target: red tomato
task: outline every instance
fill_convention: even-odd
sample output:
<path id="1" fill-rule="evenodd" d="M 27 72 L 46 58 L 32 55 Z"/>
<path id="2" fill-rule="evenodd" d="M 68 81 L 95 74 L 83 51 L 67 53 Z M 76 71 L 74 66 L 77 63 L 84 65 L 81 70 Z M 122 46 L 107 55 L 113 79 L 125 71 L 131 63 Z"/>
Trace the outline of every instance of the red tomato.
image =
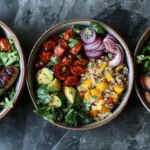
<path id="1" fill-rule="evenodd" d="M 85 73 L 85 69 L 83 67 L 79 66 L 72 66 L 71 65 L 70 70 L 72 74 L 77 76 L 82 74 Z"/>
<path id="2" fill-rule="evenodd" d="M 63 57 L 62 61 L 62 65 L 65 66 L 70 65 L 72 63 L 72 59 L 66 58 L 68 57 Z"/>
<path id="3" fill-rule="evenodd" d="M 64 39 L 60 39 L 58 42 L 60 46 L 66 49 L 68 49 L 68 44 Z"/>
<path id="4" fill-rule="evenodd" d="M 36 67 L 37 69 L 41 69 L 45 67 L 47 65 L 45 63 L 39 60 L 38 62 L 37 60 Z"/>
<path id="5" fill-rule="evenodd" d="M 114 99 L 113 98 L 109 98 L 108 100 L 110 104 L 114 104 Z"/>
<path id="6" fill-rule="evenodd" d="M 10 45 L 9 41 L 5 38 L 1 38 L 0 41 L 0 48 L 1 50 L 6 52 L 10 49 Z"/>
<path id="7" fill-rule="evenodd" d="M 82 42 L 78 40 L 78 44 L 77 44 L 70 49 L 69 52 L 72 54 L 77 55 L 80 50 L 81 50 L 82 46 Z"/>
<path id="8" fill-rule="evenodd" d="M 53 51 L 56 46 L 56 43 L 55 42 L 50 40 L 51 41 L 44 42 L 43 45 L 43 50 L 46 51 Z"/>
<path id="9" fill-rule="evenodd" d="M 63 70 L 64 65 L 63 67 L 61 63 L 60 63 L 58 64 L 55 66 L 54 66 L 52 70 L 54 71 L 54 75 L 57 77 L 61 80 L 66 80 L 70 74 L 70 72 L 69 68 L 65 66 L 67 68 Z"/>
<path id="10" fill-rule="evenodd" d="M 68 41 L 70 37 L 71 38 L 75 38 L 75 35 L 72 28 L 68 29 L 65 33 L 64 31 L 64 35 L 63 38 Z"/>
<path id="11" fill-rule="evenodd" d="M 65 49 L 59 45 L 55 47 L 54 52 L 58 57 L 62 57 L 64 55 L 65 51 Z"/>
<path id="12" fill-rule="evenodd" d="M 57 41 L 61 38 L 59 36 L 55 35 L 56 36 L 52 36 L 51 39 L 51 40 L 56 42 Z"/>
<path id="13" fill-rule="evenodd" d="M 82 66 L 84 67 L 88 64 L 89 60 L 83 59 L 79 60 L 75 60 L 73 64 L 73 65 L 77 65 Z"/>
<path id="14" fill-rule="evenodd" d="M 78 86 L 80 83 L 80 78 L 77 77 L 79 76 L 69 76 L 64 82 L 63 84 L 67 86 Z"/>
<path id="15" fill-rule="evenodd" d="M 54 54 L 50 52 L 45 52 L 43 51 L 40 55 L 40 61 L 45 62 L 43 63 L 48 63 L 50 61 L 50 57 Z"/>

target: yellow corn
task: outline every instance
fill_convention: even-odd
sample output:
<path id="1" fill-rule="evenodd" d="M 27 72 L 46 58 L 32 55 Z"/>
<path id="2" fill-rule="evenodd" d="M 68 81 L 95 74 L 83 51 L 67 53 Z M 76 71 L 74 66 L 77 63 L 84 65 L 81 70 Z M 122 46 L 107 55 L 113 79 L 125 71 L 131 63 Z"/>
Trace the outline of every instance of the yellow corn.
<path id="1" fill-rule="evenodd" d="M 103 62 L 103 63 L 100 67 L 102 71 L 107 67 L 108 63 L 109 62 Z"/>
<path id="2" fill-rule="evenodd" d="M 122 69 L 122 65 L 120 65 L 115 68 L 115 69 L 117 72 L 121 70 Z"/>
<path id="3" fill-rule="evenodd" d="M 104 106 L 105 102 L 104 100 L 100 100 L 99 102 L 102 106 L 103 104 Z"/>
<path id="4" fill-rule="evenodd" d="M 87 76 L 89 75 L 89 72 L 87 70 L 84 75 Z"/>
<path id="5" fill-rule="evenodd" d="M 114 91 L 120 94 L 121 93 L 123 92 L 124 88 L 118 85 L 114 87 Z"/>
<path id="6" fill-rule="evenodd" d="M 109 83 L 112 79 L 112 77 L 110 73 L 106 73 L 105 76 L 106 79 Z"/>
<path id="7" fill-rule="evenodd" d="M 118 99 L 118 94 L 117 93 L 110 96 L 112 97 L 112 98 L 116 100 Z"/>
<path id="8" fill-rule="evenodd" d="M 100 90 L 101 91 L 103 91 L 107 89 L 108 85 L 106 82 L 101 82 L 103 83 L 98 84 L 96 88 Z"/>
<path id="9" fill-rule="evenodd" d="M 99 89 L 95 88 L 96 89 L 93 89 L 90 91 L 92 95 L 92 96 L 97 95 L 99 95 L 100 92 Z"/>
<path id="10" fill-rule="evenodd" d="M 89 92 L 86 92 L 84 96 L 84 99 L 88 100 L 90 97 L 91 96 Z"/>
<path id="11" fill-rule="evenodd" d="M 92 81 L 89 77 L 84 83 L 84 87 L 87 88 L 91 88 L 92 86 Z"/>

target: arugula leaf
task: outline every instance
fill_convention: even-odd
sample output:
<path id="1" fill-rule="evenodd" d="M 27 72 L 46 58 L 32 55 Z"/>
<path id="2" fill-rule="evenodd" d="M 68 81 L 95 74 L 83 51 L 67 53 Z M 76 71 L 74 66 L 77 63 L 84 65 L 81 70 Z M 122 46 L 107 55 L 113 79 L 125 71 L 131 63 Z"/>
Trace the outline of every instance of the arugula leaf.
<path id="1" fill-rule="evenodd" d="M 88 28 L 85 28 L 85 34 L 90 35 L 88 36 L 92 35 L 92 31 Z"/>
<path id="2" fill-rule="evenodd" d="M 63 68 L 62 66 L 62 72 L 65 72 L 67 68 L 66 67 L 65 65 Z"/>
<path id="3" fill-rule="evenodd" d="M 78 41 L 76 39 L 70 38 L 69 39 L 69 43 L 70 41 L 69 46 L 71 48 L 77 44 L 78 44 Z"/>
<path id="4" fill-rule="evenodd" d="M 45 104 L 49 103 L 52 98 L 51 97 L 49 93 L 49 91 L 47 87 L 48 86 L 42 85 L 37 89 L 37 102 L 36 100 L 37 104 L 41 104 L 39 103 L 44 104 Z"/>
<path id="5" fill-rule="evenodd" d="M 105 34 L 105 31 L 103 27 L 98 23 L 92 22 L 90 22 L 90 24 L 94 29 L 97 33 L 102 34 L 102 35 Z"/>

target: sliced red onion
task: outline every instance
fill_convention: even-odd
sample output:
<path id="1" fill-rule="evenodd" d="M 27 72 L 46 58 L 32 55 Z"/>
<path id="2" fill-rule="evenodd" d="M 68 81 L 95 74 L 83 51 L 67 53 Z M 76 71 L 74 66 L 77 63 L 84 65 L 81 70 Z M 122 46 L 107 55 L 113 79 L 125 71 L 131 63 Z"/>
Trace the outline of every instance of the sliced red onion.
<path id="1" fill-rule="evenodd" d="M 113 44 L 113 46 L 115 49 L 115 50 L 117 53 L 115 57 L 115 58 L 110 61 L 109 62 L 109 66 L 111 67 L 115 67 L 119 65 L 123 62 L 124 58 L 124 53 L 122 47 L 118 44 Z"/>
<path id="2" fill-rule="evenodd" d="M 103 51 L 98 51 L 94 50 L 96 51 L 85 51 L 85 55 L 89 58 L 95 58 L 93 59 L 98 58 L 99 58 L 103 55 Z"/>
<path id="3" fill-rule="evenodd" d="M 95 49 L 101 50 L 102 48 L 101 47 L 103 44 L 102 39 L 100 37 L 96 37 L 96 39 L 92 42 L 88 44 L 84 44 L 84 49 L 88 51 L 91 50 L 89 51 L 93 50 L 97 50 Z"/>
<path id="4" fill-rule="evenodd" d="M 85 30 L 86 32 L 86 27 L 81 33 L 81 37 L 84 43 L 88 44 L 89 43 L 93 42 L 96 38 L 96 34 L 95 30 L 91 27 L 88 27 L 88 31 L 89 30 L 93 33 L 90 35 L 86 34 Z"/>

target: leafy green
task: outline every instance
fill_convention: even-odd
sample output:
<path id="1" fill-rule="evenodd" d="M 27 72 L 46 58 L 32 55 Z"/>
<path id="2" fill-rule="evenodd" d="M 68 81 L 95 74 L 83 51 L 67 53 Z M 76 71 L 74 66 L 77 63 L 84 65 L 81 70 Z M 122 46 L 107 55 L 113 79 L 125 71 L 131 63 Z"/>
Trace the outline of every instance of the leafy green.
<path id="1" fill-rule="evenodd" d="M 94 22 L 90 22 L 90 24 L 94 29 L 97 33 L 102 34 L 102 35 L 105 34 L 105 31 L 103 27 L 98 23 Z"/>
<path id="2" fill-rule="evenodd" d="M 69 46 L 71 48 L 77 44 L 78 44 L 78 40 L 77 39 L 69 38 L 69 43 L 70 41 Z"/>
<path id="3" fill-rule="evenodd" d="M 143 67 L 142 66 L 144 72 L 145 71 L 149 71 L 150 69 L 150 41 L 149 41 L 143 46 L 142 50 L 142 54 L 137 56 L 137 63 L 142 65 Z"/>
<path id="4" fill-rule="evenodd" d="M 3 98 L 2 97 L 2 102 L 0 102 L 0 108 L 13 108 L 13 100 L 15 93 L 15 91 L 13 87 L 11 90 L 10 90 L 6 93 L 5 94 Z"/>
<path id="5" fill-rule="evenodd" d="M 38 87 L 37 92 L 37 104 L 41 104 L 39 103 L 45 104 L 49 103 L 52 98 L 51 97 L 49 93 L 49 91 L 47 87 L 48 86 L 42 85 Z"/>

